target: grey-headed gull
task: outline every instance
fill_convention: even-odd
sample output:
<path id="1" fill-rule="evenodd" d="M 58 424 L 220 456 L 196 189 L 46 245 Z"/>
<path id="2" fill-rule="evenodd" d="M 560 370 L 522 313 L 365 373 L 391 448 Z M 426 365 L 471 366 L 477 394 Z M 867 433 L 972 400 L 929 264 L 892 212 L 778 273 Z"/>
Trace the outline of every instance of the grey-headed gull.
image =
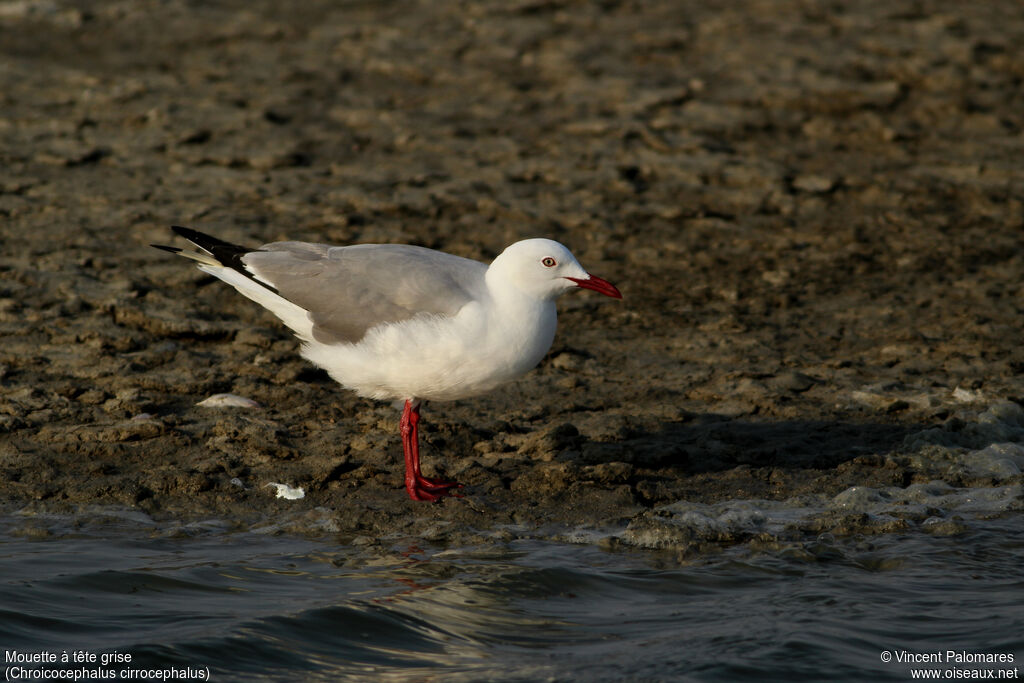
<path id="1" fill-rule="evenodd" d="M 556 297 L 573 288 L 586 288 L 617 299 L 622 295 L 610 282 L 586 272 L 563 244 L 547 239 L 528 239 L 512 244 L 489 264 L 417 246 L 385 244 L 339 246 L 293 241 L 275 242 L 253 249 L 231 244 L 189 228 L 174 226 L 173 230 L 198 248 L 194 250 L 152 245 L 196 261 L 199 269 L 220 279 L 279 317 L 302 342 L 301 355 L 323 369 L 340 384 L 368 398 L 405 401 L 400 424 L 405 460 L 405 486 L 411 499 L 433 501 L 454 493 L 462 484 L 422 476 L 420 469 L 417 427 L 421 402 L 453 400 L 478 395 L 518 377 L 537 365 L 551 346 L 556 331 Z"/>

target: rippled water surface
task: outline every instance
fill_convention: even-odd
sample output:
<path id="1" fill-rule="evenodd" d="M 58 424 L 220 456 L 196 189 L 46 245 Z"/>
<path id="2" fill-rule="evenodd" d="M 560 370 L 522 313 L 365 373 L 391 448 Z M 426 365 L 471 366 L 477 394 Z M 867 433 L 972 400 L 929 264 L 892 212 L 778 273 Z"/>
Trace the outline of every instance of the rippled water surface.
<path id="1" fill-rule="evenodd" d="M 1013 654 L 1016 664 L 947 664 L 944 668 L 1014 668 L 1024 655 L 1024 515 L 975 522 L 965 534 L 938 537 L 919 532 L 855 539 L 829 539 L 760 551 L 742 546 L 698 559 L 653 551 L 608 552 L 595 546 L 519 541 L 451 550 L 407 543 L 375 548 L 338 546 L 328 540 L 210 531 L 187 537 L 162 537 L 110 530 L 38 539 L 4 536 L 0 556 L 0 634 L 8 675 L 40 666 L 10 663 L 12 654 L 93 652 L 129 654 L 131 662 L 77 665 L 98 673 L 176 669 L 208 672 L 213 680 L 693 680 L 698 681 L 911 680 L 910 664 L 882 661 L 883 653 L 957 651 Z M 51 668 L 76 668 L 71 664 L 43 664 Z"/>

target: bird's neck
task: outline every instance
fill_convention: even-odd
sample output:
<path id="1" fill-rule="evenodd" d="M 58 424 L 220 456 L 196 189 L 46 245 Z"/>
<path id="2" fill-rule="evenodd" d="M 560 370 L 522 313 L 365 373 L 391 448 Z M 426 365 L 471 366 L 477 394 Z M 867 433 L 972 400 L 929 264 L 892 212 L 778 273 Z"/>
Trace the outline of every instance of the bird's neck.
<path id="1" fill-rule="evenodd" d="M 517 286 L 514 279 L 508 277 L 500 270 L 493 266 L 486 271 L 485 280 L 488 293 L 495 310 L 501 310 L 504 316 L 513 319 L 522 319 L 535 317 L 542 311 L 547 309 L 554 310 L 554 300 L 540 297 Z"/>
<path id="2" fill-rule="evenodd" d="M 542 298 L 529 294 L 499 278 L 487 278 L 488 292 L 492 302 L 489 315 L 487 336 L 514 354 L 517 370 L 522 373 L 535 366 L 544 356 L 553 342 L 557 321 L 557 314 L 554 300 Z"/>

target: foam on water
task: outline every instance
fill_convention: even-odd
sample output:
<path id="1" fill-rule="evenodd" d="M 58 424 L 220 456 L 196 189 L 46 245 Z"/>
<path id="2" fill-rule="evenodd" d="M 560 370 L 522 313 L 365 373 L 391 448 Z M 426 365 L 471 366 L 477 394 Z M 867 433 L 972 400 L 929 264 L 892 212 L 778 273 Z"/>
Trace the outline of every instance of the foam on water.
<path id="1" fill-rule="evenodd" d="M 915 473 L 915 478 L 934 477 L 931 481 L 900 487 L 854 486 L 835 495 L 811 494 L 780 501 L 758 500 L 732 500 L 709 504 L 681 501 L 661 506 L 632 520 L 619 539 L 630 545 L 647 548 L 694 549 L 705 543 L 738 542 L 754 539 L 797 542 L 811 534 L 873 534 L 918 528 L 931 533 L 956 533 L 963 530 L 967 521 L 1024 509 L 1024 420 L 1024 410 L 1014 402 L 998 402 L 976 415 L 972 421 L 954 420 L 942 428 L 931 428 L 908 436 L 898 457 Z M 964 482 L 968 485 L 952 485 L 949 481 Z"/>

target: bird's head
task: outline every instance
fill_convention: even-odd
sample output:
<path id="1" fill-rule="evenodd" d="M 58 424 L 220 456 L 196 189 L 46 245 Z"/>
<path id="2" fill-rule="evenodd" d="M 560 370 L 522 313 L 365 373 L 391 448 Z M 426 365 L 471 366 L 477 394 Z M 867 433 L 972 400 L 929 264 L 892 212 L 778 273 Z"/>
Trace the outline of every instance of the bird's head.
<path id="1" fill-rule="evenodd" d="M 591 289 L 607 296 L 621 299 L 622 295 L 615 286 L 600 277 L 594 276 L 585 271 L 568 249 L 557 241 L 541 238 L 535 238 L 516 242 L 505 249 L 492 263 L 489 269 L 488 278 L 501 278 L 504 282 L 540 299 L 550 300 L 573 288 Z"/>

